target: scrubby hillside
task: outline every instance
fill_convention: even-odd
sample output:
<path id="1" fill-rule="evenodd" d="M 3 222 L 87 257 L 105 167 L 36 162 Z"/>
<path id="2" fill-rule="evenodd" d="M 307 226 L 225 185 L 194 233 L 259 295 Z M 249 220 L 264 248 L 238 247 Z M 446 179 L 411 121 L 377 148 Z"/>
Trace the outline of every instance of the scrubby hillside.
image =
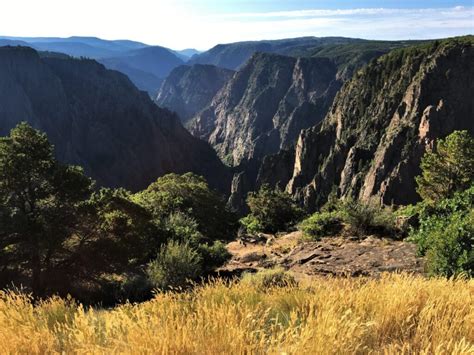
<path id="1" fill-rule="evenodd" d="M 251 58 L 254 53 L 259 52 L 271 53 L 297 57 L 308 57 L 315 56 L 320 57 L 333 58 L 340 62 L 360 62 L 388 52 L 391 49 L 405 46 L 411 43 L 416 43 L 413 41 L 372 41 L 354 38 L 334 37 L 301 37 L 287 39 L 254 41 L 238 42 L 218 45 L 205 52 L 199 54 L 195 56 L 190 60 L 190 64 L 210 64 L 230 69 L 236 70 L 240 68 Z"/>

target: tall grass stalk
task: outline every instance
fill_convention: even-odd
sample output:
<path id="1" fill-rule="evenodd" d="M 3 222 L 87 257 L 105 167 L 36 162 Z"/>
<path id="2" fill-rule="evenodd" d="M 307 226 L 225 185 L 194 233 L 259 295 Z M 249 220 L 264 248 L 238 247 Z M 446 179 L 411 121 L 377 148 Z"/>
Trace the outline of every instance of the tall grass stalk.
<path id="1" fill-rule="evenodd" d="M 160 293 L 151 301 L 139 304 L 125 304 L 109 310 L 89 309 L 71 301 L 54 297 L 34 306 L 28 296 L 15 293 L 0 293 L 0 348 L 2 353 L 22 353 L 35 354 L 54 353 L 107 354 L 115 353 L 136 354 L 237 354 L 241 353 L 300 354 L 392 353 L 461 354 L 474 352 L 474 281 L 462 279 L 450 280 L 439 278 L 428 279 L 404 275 L 387 275 L 379 279 L 345 279 L 327 278 L 287 286 L 262 289 L 248 282 L 243 283 L 216 281 L 183 293 Z"/>

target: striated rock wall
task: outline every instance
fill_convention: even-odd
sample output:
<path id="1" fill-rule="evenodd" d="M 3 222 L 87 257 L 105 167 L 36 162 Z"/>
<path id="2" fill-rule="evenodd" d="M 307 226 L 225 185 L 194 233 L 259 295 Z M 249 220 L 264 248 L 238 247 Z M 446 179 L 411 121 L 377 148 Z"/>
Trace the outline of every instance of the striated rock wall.
<path id="1" fill-rule="evenodd" d="M 324 203 L 331 189 L 335 187 L 342 198 L 352 197 L 366 201 L 371 200 L 386 204 L 406 204 L 416 202 L 418 198 L 414 177 L 420 173 L 420 160 L 425 151 L 432 146 L 436 139 L 444 137 L 455 130 L 465 129 L 474 134 L 474 117 L 473 113 L 474 81 L 474 41 L 472 36 L 423 45 L 394 51 L 373 62 L 355 74 L 352 80 L 346 83 L 338 94 L 330 111 L 321 125 L 302 131 L 298 139 L 292 177 L 286 189 L 312 209 Z"/>
<path id="2" fill-rule="evenodd" d="M 155 102 L 161 107 L 167 108 L 177 113 L 184 124 L 209 104 L 215 95 L 234 74 L 234 71 L 217 67 L 212 65 L 204 65 L 196 64 L 192 66 L 183 65 L 174 69 L 163 83 L 156 97 Z"/>
<path id="3" fill-rule="evenodd" d="M 208 141 L 216 150 L 219 156 L 230 165 L 236 166 L 247 160 L 260 159 L 267 155 L 278 153 L 279 149 L 287 149 L 292 147 L 301 129 L 310 127 L 319 122 L 325 115 L 341 85 L 340 81 L 336 79 L 337 67 L 332 61 L 324 58 L 296 58 L 264 53 L 256 53 L 249 61 L 217 94 L 210 105 L 195 117 L 189 125 L 190 131 L 196 136 Z"/>

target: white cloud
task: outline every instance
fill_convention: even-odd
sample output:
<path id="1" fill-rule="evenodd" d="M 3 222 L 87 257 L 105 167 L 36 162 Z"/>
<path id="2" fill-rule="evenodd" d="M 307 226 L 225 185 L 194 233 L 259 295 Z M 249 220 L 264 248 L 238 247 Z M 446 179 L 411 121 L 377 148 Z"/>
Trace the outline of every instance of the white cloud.
<path id="1" fill-rule="evenodd" d="M 473 8 L 471 7 L 457 6 L 452 8 L 429 8 L 413 9 L 391 8 L 366 8 L 344 9 L 323 9 L 286 11 L 268 12 L 239 13 L 225 14 L 220 16 L 230 18 L 273 18 L 271 17 L 280 18 L 316 17 L 359 16 L 401 15 L 422 14 L 428 15 L 438 13 L 451 14 L 455 12 L 473 15 Z"/>
<path id="2" fill-rule="evenodd" d="M 60 36 L 64 37 L 73 35 L 96 36 L 108 39 L 131 39 L 178 49 L 189 47 L 206 49 L 216 44 L 247 40 L 272 39 L 305 36 L 341 36 L 374 39 L 406 39 L 443 37 L 474 33 L 474 7 L 462 7 L 418 9 L 359 8 L 342 10 L 326 10 L 316 9 L 260 13 L 207 14 L 207 8 L 199 8 L 200 2 L 189 2 L 162 0 L 84 0 L 80 2 L 60 0 L 16 0 L 3 2 L 1 8 L 0 35 L 23 36 Z"/>

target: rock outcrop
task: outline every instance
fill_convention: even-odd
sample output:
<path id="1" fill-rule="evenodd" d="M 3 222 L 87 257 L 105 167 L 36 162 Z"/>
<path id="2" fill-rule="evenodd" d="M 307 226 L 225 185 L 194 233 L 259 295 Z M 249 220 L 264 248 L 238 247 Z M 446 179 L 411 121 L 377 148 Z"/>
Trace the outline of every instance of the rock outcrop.
<path id="1" fill-rule="evenodd" d="M 424 274 L 424 259 L 417 256 L 416 245 L 408 242 L 373 236 L 365 236 L 361 238 L 337 236 L 323 238 L 319 241 L 301 241 L 301 232 L 294 232 L 283 236 L 276 237 L 265 235 L 268 239 L 262 242 L 244 242 L 240 241 L 229 243 L 227 247 L 232 257 L 230 261 L 218 271 L 223 275 L 238 275 L 244 272 L 255 272 L 263 269 L 274 268 L 283 268 L 298 277 L 336 276 L 351 277 L 365 276 L 378 277 L 383 273 L 390 272 L 404 272 L 418 274 Z"/>
<path id="2" fill-rule="evenodd" d="M 352 80 L 346 83 L 337 96 L 330 112 L 321 124 L 301 132 L 297 142 L 293 176 L 286 189 L 312 209 L 323 203 L 332 189 L 336 187 L 341 198 L 352 197 L 367 201 L 374 200 L 386 204 L 406 204 L 418 201 L 414 177 L 420 173 L 420 160 L 425 151 L 433 146 L 434 141 L 456 130 L 466 129 L 474 135 L 474 116 L 473 111 L 474 83 L 474 38 L 470 36 L 425 44 L 405 49 L 398 49 L 380 58 L 355 74 Z"/>
<path id="3" fill-rule="evenodd" d="M 206 177 L 212 186 L 225 191 L 229 188 L 231 176 L 208 144 L 193 137 L 182 127 L 176 115 L 155 105 L 145 93 L 138 90 L 125 75 L 115 71 L 108 70 L 102 65 L 92 60 L 80 60 L 61 56 L 41 58 L 35 50 L 25 47 L 1 47 L 0 53 L 0 135 L 6 135 L 18 122 L 25 121 L 46 132 L 55 149 L 59 159 L 65 162 L 83 166 L 86 172 L 102 185 L 115 187 L 120 186 L 135 190 L 143 188 L 160 176 L 169 172 L 183 173 L 191 171 Z"/>
<path id="4" fill-rule="evenodd" d="M 292 147 L 301 129 L 311 127 L 320 121 L 325 115 L 341 85 L 340 81 L 336 79 L 337 67 L 331 60 L 323 58 L 296 58 L 264 53 L 257 53 L 249 61 L 217 94 L 210 105 L 196 116 L 188 126 L 194 135 L 209 142 L 216 150 L 221 159 L 231 165 L 236 166 L 246 160 L 261 159 L 267 155 L 278 153 L 279 149 L 286 149 Z"/>
<path id="5" fill-rule="evenodd" d="M 163 83 L 156 97 L 155 102 L 161 107 L 167 108 L 177 113 L 183 123 L 184 124 L 208 105 L 216 94 L 234 74 L 234 71 L 217 67 L 212 65 L 203 65 L 197 64 L 192 66 L 183 65 L 176 68 L 172 71 Z"/>

